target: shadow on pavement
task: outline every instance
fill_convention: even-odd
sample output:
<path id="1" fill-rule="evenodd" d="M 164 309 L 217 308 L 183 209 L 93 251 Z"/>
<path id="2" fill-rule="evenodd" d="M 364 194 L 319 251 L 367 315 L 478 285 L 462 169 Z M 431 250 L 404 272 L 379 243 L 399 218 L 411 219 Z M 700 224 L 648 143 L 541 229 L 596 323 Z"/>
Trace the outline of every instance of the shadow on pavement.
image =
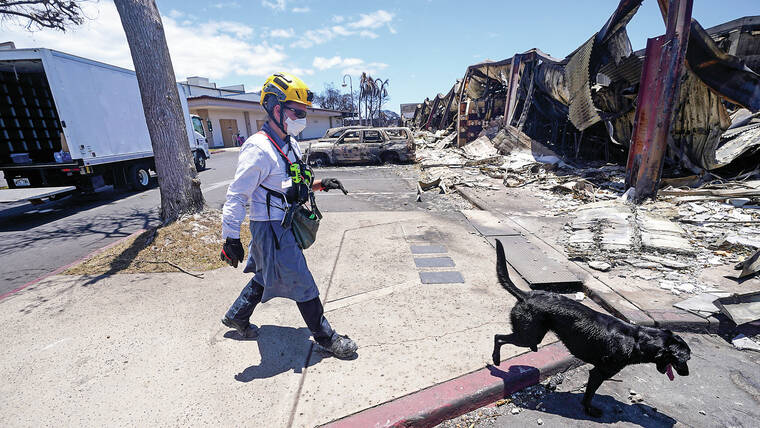
<path id="1" fill-rule="evenodd" d="M 513 365 L 509 367 L 508 371 L 505 371 L 488 363 L 487 367 L 492 376 L 497 377 L 502 379 L 504 383 L 504 398 L 508 397 L 509 395 L 526 387 L 538 383 L 540 380 L 540 372 L 536 367 L 523 365 Z"/>
<path id="2" fill-rule="evenodd" d="M 313 352 L 314 343 L 310 340 L 311 333 L 306 327 L 298 328 L 269 325 L 259 327 L 259 336 L 255 339 L 245 339 L 232 330 L 224 334 L 224 337 L 239 340 L 256 340 L 261 360 L 260 364 L 247 367 L 241 372 L 235 375 L 235 379 L 240 382 L 248 382 L 258 379 L 269 378 L 291 370 L 295 373 L 301 373 L 304 368 L 318 364 L 325 356 L 318 352 Z"/>
<path id="3" fill-rule="evenodd" d="M 677 421 L 669 416 L 659 412 L 652 407 L 643 403 L 630 404 L 622 403 L 610 396 L 597 393 L 592 400 L 592 405 L 603 411 L 602 417 L 596 418 L 587 415 L 583 410 L 581 403 L 583 392 L 578 393 L 564 392 L 554 392 L 541 398 L 542 402 L 540 412 L 557 415 L 566 418 L 603 424 L 611 424 L 621 422 L 625 422 L 647 428 L 662 427 L 673 427 Z M 535 409 L 535 405 L 528 405 L 523 408 Z"/>

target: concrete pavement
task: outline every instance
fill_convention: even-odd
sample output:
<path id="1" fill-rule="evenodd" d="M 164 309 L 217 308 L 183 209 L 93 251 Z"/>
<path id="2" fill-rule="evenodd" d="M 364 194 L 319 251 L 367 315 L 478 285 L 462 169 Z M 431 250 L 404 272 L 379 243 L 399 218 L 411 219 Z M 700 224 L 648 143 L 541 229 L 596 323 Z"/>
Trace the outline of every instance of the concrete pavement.
<path id="1" fill-rule="evenodd" d="M 441 215 L 417 211 L 396 212 L 328 213 L 321 227 L 318 242 L 305 253 L 326 304 L 326 315 L 336 330 L 351 337 L 359 343 L 358 358 L 346 362 L 325 355 L 313 344 L 294 303 L 279 298 L 257 307 L 252 321 L 262 327 L 259 340 L 241 340 L 218 321 L 249 277 L 239 269 L 225 268 L 205 273 L 202 280 L 182 273 L 116 275 L 108 277 L 52 276 L 0 301 L 0 323 L 3 327 L 0 396 L 0 422 L 4 427 L 58 423 L 82 425 L 217 425 L 316 426 L 482 369 L 490 358 L 493 334 L 510 330 L 507 312 L 515 300 L 494 281 L 494 249 L 457 213 Z M 459 271 L 465 283 L 422 284 L 420 272 Z M 413 258 L 451 257 L 455 267 L 417 267 Z M 524 353 L 525 349 L 504 346 L 502 354 L 505 359 Z M 412 248 L 435 247 L 438 253 L 412 255 Z M 556 340 L 548 336 L 544 345 Z"/>

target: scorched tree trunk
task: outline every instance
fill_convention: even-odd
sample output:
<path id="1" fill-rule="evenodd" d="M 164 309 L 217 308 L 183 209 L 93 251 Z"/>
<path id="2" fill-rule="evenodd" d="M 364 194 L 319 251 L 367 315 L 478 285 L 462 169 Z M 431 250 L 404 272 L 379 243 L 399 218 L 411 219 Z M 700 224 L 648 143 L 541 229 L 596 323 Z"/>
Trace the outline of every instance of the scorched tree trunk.
<path id="1" fill-rule="evenodd" d="M 153 148 L 161 198 L 161 217 L 164 223 L 172 222 L 181 214 L 201 211 L 204 206 L 204 200 L 191 153 L 182 109 L 161 18 L 154 0 L 114 0 L 116 5 L 129 45 L 138 81 L 145 116 Z"/>

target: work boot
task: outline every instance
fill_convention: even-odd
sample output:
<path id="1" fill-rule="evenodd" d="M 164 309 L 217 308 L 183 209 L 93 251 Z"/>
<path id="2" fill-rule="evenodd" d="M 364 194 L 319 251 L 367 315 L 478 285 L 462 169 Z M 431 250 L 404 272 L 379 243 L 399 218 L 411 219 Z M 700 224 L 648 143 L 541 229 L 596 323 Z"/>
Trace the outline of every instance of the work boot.
<path id="1" fill-rule="evenodd" d="M 358 347 L 357 347 L 356 343 L 347 336 L 340 335 L 336 333 L 330 345 L 326 347 L 323 346 L 324 349 L 331 353 L 336 357 L 340 359 L 345 359 L 353 356 Z"/>
<path id="2" fill-rule="evenodd" d="M 225 316 L 221 321 L 224 325 L 235 330 L 244 338 L 255 338 L 259 336 L 258 328 L 248 322 L 243 322 L 233 319 L 229 318 Z"/>

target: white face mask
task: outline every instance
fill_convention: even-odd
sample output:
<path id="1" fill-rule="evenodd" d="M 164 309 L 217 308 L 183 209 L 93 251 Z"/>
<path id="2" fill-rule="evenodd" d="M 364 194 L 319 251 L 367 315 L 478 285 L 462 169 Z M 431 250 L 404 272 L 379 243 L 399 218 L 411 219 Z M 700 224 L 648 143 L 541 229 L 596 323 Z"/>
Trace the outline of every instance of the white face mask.
<path id="1" fill-rule="evenodd" d="M 293 120 L 288 117 L 286 117 L 285 121 L 287 133 L 292 136 L 297 136 L 306 128 L 307 124 L 307 119 L 305 118 Z"/>

